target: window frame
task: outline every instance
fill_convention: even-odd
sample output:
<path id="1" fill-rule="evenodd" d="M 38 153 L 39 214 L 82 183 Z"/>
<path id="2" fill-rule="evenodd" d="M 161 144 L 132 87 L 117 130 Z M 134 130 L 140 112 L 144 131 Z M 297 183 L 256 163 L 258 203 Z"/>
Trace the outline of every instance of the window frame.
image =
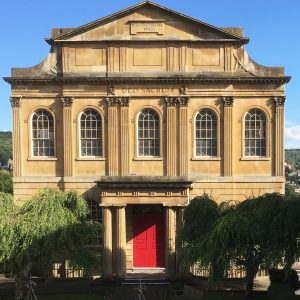
<path id="1" fill-rule="evenodd" d="M 156 107 L 148 106 L 147 106 L 140 108 L 136 115 L 135 120 L 135 156 L 134 160 L 162 160 L 162 150 L 163 152 L 162 143 L 162 118 L 161 113 Z M 147 109 L 153 110 L 157 115 L 158 117 L 159 127 L 158 125 L 159 131 L 159 156 L 141 156 L 139 153 L 139 133 L 138 135 L 139 127 L 139 117 L 142 112 L 142 111 L 146 110 Z"/>
<path id="2" fill-rule="evenodd" d="M 257 106 L 251 106 L 243 113 L 242 120 L 241 119 L 242 127 L 242 143 L 241 156 L 241 160 L 246 160 L 244 161 L 251 160 L 270 160 L 270 119 L 269 114 L 263 107 Z M 246 117 L 249 111 L 254 110 L 252 109 L 256 109 L 261 111 L 265 117 L 265 156 L 256 156 L 258 155 L 252 156 L 246 156 L 245 149 L 246 151 L 245 143 L 246 121 Z"/>
<path id="3" fill-rule="evenodd" d="M 27 127 L 29 127 L 30 135 L 29 151 L 30 155 L 28 159 L 29 160 L 57 160 L 56 140 L 56 119 L 55 115 L 53 111 L 47 107 L 42 106 L 36 108 L 31 112 L 29 122 L 30 125 Z M 45 155 L 45 156 L 34 155 L 34 145 L 33 128 L 33 118 L 37 111 L 41 111 L 39 110 L 43 110 L 49 113 L 52 118 L 53 122 L 53 155 L 49 156 Z"/>
<path id="4" fill-rule="evenodd" d="M 89 107 L 85 107 L 79 112 L 77 120 L 78 122 L 78 136 L 77 141 L 78 147 L 78 155 L 76 160 L 104 160 L 105 158 L 105 150 L 104 131 L 104 123 L 105 125 L 103 114 L 98 108 L 91 106 L 87 106 Z M 88 156 L 83 156 L 81 150 L 81 124 L 81 118 L 83 114 L 86 110 L 93 110 L 98 113 L 100 117 L 101 129 L 101 137 L 102 155 L 100 156 L 92 156 L 94 155 Z"/>
<path id="5" fill-rule="evenodd" d="M 221 160 L 220 155 L 220 115 L 218 111 L 214 108 L 210 106 L 202 106 L 198 108 L 194 114 L 193 121 L 192 140 L 193 153 L 192 160 Z M 213 113 L 215 114 L 216 120 L 216 149 L 216 156 L 202 156 L 196 155 L 196 119 L 201 110 L 205 110 L 205 109 L 209 110 Z"/>

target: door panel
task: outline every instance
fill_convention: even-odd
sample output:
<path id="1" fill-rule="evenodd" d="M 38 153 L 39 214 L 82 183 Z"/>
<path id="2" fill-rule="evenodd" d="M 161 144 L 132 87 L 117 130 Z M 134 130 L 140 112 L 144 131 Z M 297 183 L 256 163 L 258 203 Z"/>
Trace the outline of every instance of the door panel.
<path id="1" fill-rule="evenodd" d="M 165 267 L 165 221 L 164 214 L 159 214 L 143 213 L 141 214 L 133 214 L 133 265 L 135 267 Z"/>

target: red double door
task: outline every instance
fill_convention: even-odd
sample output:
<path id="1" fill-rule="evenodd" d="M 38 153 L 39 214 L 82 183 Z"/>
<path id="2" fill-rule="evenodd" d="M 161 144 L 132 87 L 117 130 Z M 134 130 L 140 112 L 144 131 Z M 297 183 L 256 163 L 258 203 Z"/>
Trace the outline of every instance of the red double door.
<path id="1" fill-rule="evenodd" d="M 133 267 L 165 267 L 165 221 L 164 214 L 144 213 L 139 214 L 133 214 Z"/>

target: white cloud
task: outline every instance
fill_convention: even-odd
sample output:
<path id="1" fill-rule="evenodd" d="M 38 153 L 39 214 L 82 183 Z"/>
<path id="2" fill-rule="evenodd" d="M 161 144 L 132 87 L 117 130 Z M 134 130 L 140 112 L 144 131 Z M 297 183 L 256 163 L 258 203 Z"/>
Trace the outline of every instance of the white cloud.
<path id="1" fill-rule="evenodd" d="M 285 130 L 285 148 L 300 148 L 300 125 L 292 125 L 294 126 L 286 127 Z"/>

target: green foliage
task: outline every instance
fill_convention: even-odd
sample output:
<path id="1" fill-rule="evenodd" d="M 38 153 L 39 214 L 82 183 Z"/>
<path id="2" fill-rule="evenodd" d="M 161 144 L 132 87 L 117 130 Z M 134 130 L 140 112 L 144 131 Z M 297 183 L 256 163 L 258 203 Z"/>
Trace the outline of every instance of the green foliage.
<path id="1" fill-rule="evenodd" d="M 293 186 L 289 184 L 285 184 L 285 195 L 288 197 L 294 197 L 298 194 L 295 192 L 295 190 L 294 186 Z"/>
<path id="2" fill-rule="evenodd" d="M 79 267 L 83 267 L 91 271 L 97 263 L 97 259 L 94 253 L 85 246 L 93 243 L 97 235 L 99 224 L 87 220 L 88 208 L 85 200 L 74 192 L 64 193 L 56 190 L 46 189 L 35 195 L 31 200 L 27 202 L 19 209 L 13 209 L 10 214 L 5 214 L 5 207 L 10 208 L 9 200 L 2 201 L 4 209 L 0 210 L 0 263 L 5 263 L 7 269 L 14 277 L 26 277 L 32 266 L 35 261 L 39 261 L 46 270 L 50 270 L 53 262 L 58 261 L 69 260 Z"/>
<path id="3" fill-rule="evenodd" d="M 242 267 L 246 270 L 247 290 L 251 292 L 253 285 L 253 280 L 259 267 L 262 266 L 267 269 L 282 264 L 287 271 L 300 253 L 297 241 L 300 235 L 300 200 L 296 197 L 285 197 L 279 194 L 274 193 L 261 196 L 238 203 L 223 203 L 219 206 L 205 195 L 194 199 L 184 210 L 184 222 L 180 242 L 183 248 L 183 256 L 185 264 L 189 266 L 196 262 L 202 267 L 210 267 L 210 279 L 217 281 L 222 279 L 231 265 Z"/>
<path id="4" fill-rule="evenodd" d="M 14 204 L 14 201 L 12 195 L 7 193 L 1 192 L 0 193 L 0 217 L 4 215 L 6 215 L 13 212 L 16 208 Z"/>
<path id="5" fill-rule="evenodd" d="M 285 149 L 285 160 L 290 166 L 291 164 L 292 169 L 291 171 L 293 172 L 298 169 L 300 168 L 300 149 Z"/>
<path id="6" fill-rule="evenodd" d="M 9 131 L 5 132 L 1 132 L 0 130 L 0 163 L 6 165 L 9 158 L 12 159 L 12 133 Z"/>
<path id="7" fill-rule="evenodd" d="M 0 170 L 0 192 L 8 193 L 12 194 L 13 192 L 13 188 L 12 173 L 6 170 Z"/>

